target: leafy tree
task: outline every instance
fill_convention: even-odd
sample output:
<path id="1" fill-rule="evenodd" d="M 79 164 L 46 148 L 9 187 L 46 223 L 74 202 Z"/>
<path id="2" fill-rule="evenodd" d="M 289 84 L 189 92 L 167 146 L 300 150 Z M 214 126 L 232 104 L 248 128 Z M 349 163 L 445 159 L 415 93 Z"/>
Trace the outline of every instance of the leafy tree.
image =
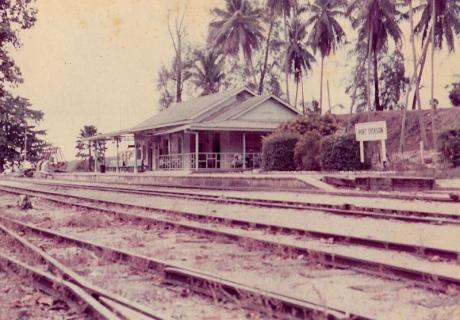
<path id="1" fill-rule="evenodd" d="M 313 4 L 308 4 L 304 10 L 310 12 L 311 16 L 306 23 L 308 26 L 312 25 L 312 29 L 308 41 L 312 47 L 314 54 L 318 50 L 321 56 L 320 100 L 319 102 L 321 111 L 322 111 L 323 101 L 323 74 L 324 58 L 328 56 L 335 51 L 339 44 L 343 43 L 345 39 L 345 33 L 337 19 L 337 18 L 345 16 L 345 12 L 342 10 L 346 7 L 346 2 L 342 0 L 315 0 Z"/>
<path id="2" fill-rule="evenodd" d="M 197 88 L 201 89 L 202 91 L 201 95 L 209 95 L 218 92 L 224 77 L 224 73 L 223 71 L 225 59 L 224 55 L 216 50 L 210 50 L 206 51 L 200 50 L 195 50 L 193 55 L 194 57 L 194 62 L 191 68 L 190 75 L 191 73 L 191 80 Z"/>
<path id="3" fill-rule="evenodd" d="M 451 84 L 451 88 L 452 87 L 449 93 L 449 98 L 453 106 L 457 107 L 460 106 L 460 82 L 456 82 L 456 83 Z"/>
<path id="4" fill-rule="evenodd" d="M 171 103 L 175 102 L 177 103 L 182 101 L 182 96 L 184 88 L 184 84 L 190 78 L 191 58 L 192 51 L 186 40 L 187 39 L 186 26 L 184 23 L 184 19 L 187 12 L 187 5 L 181 12 L 180 8 L 176 11 L 175 18 L 171 17 L 171 12 L 168 12 L 168 23 L 167 25 L 169 34 L 174 50 L 174 56 L 170 67 L 163 65 L 157 75 L 157 88 L 160 92 L 160 97 L 159 101 L 162 109 L 168 108 Z M 174 23 L 170 23 L 172 19 Z"/>
<path id="5" fill-rule="evenodd" d="M 20 48 L 21 44 L 19 37 L 19 31 L 30 28 L 35 24 L 37 11 L 32 5 L 33 0 L 12 1 L 14 0 L 1 0 L 0 5 L 0 120 L 0 172 L 3 172 L 5 164 L 18 163 L 24 160 L 27 148 L 27 156 L 28 160 L 35 162 L 45 144 L 40 137 L 46 133 L 42 130 L 34 130 L 29 124 L 37 124 L 43 119 L 43 114 L 41 111 L 33 110 L 31 104 L 27 99 L 20 97 L 16 97 L 7 92 L 8 87 L 19 85 L 22 81 L 22 75 L 11 55 L 12 48 L 16 49 Z"/>
<path id="6" fill-rule="evenodd" d="M 295 106 L 297 106 L 297 102 L 299 82 L 300 82 L 303 76 L 304 72 L 311 70 L 312 64 L 315 60 L 314 56 L 309 52 L 306 46 L 306 39 L 307 35 L 306 24 L 297 17 L 291 19 L 289 25 L 289 29 L 288 36 L 289 42 L 287 58 L 288 68 L 289 73 L 293 73 L 296 84 Z"/>
<path id="7" fill-rule="evenodd" d="M 22 82 L 21 72 L 10 55 L 11 47 L 18 49 L 21 45 L 19 38 L 19 31 L 30 28 L 33 26 L 36 20 L 36 9 L 30 4 L 34 1 L 30 0 L 15 1 L 13 0 L 1 0 L 0 3 L 0 83 L 0 97 L 4 98 L 6 94 L 6 84 L 17 84 Z"/>
<path id="8" fill-rule="evenodd" d="M 378 57 L 382 53 L 387 52 L 389 39 L 391 38 L 398 49 L 402 43 L 402 32 L 398 24 L 398 20 L 403 14 L 397 9 L 396 2 L 392 0 L 353 0 L 349 6 L 348 12 L 351 18 L 352 25 L 358 32 L 358 43 L 365 43 L 368 50 L 367 63 L 368 61 L 368 76 L 367 85 L 370 86 L 370 64 L 372 59 L 374 74 L 374 96 L 375 110 L 379 111 L 383 110 L 379 97 Z M 370 110 L 370 98 L 368 98 L 368 107 Z M 371 92 L 367 89 L 368 94 Z"/>
<path id="9" fill-rule="evenodd" d="M 159 101 L 162 109 L 168 108 L 172 103 L 181 101 L 182 97 L 182 93 L 185 85 L 192 75 L 191 73 L 192 63 L 192 54 L 189 48 L 186 53 L 182 53 L 183 57 L 181 63 L 175 55 L 172 65 L 168 68 L 167 66 L 163 65 L 160 69 L 157 76 L 157 88 L 160 93 L 160 97 Z M 176 94 L 179 89 L 180 95 Z"/>
<path id="10" fill-rule="evenodd" d="M 367 90 L 369 89 L 368 83 L 366 77 L 366 73 L 368 65 L 366 65 L 367 56 L 367 52 L 365 47 L 363 43 L 358 43 L 358 45 L 347 53 L 347 59 L 355 61 L 352 67 L 351 77 L 348 82 L 349 83 L 344 91 L 351 97 L 350 116 L 353 112 L 353 108 L 357 112 L 361 112 L 365 111 L 368 104 L 368 98 L 370 95 Z"/>
<path id="11" fill-rule="evenodd" d="M 225 0 L 226 9 L 215 8 L 211 11 L 216 18 L 209 25 L 210 32 L 209 41 L 213 47 L 222 51 L 223 53 L 238 56 L 241 50 L 248 66 L 251 70 L 254 85 L 258 84 L 257 83 L 253 61 L 252 59 L 254 50 L 258 49 L 263 38 L 261 22 L 262 10 L 259 8 L 254 8 L 250 1 L 246 0 Z"/>
<path id="12" fill-rule="evenodd" d="M 29 124 L 37 124 L 43 119 L 43 112 L 32 109 L 32 106 L 28 100 L 21 97 L 14 97 L 6 92 L 0 99 L 0 172 L 3 172 L 5 164 L 21 163 L 24 159 L 27 150 L 27 161 L 36 162 L 46 144 L 41 138 L 46 132 L 42 130 L 33 130 L 34 127 Z"/>
<path id="13" fill-rule="evenodd" d="M 405 92 L 409 83 L 409 79 L 405 75 L 405 71 L 404 58 L 402 52 L 396 49 L 392 54 L 384 56 L 381 60 L 379 68 L 380 70 L 379 81 L 381 84 L 380 98 L 381 104 L 383 109 L 391 110 L 400 108 L 400 104 L 401 94 Z"/>
<path id="14" fill-rule="evenodd" d="M 382 109 L 392 110 L 401 108 L 400 102 L 402 93 L 406 92 L 410 80 L 405 76 L 405 67 L 403 55 L 398 49 L 393 52 L 385 55 L 380 55 L 378 62 L 378 67 L 379 73 L 378 77 L 381 88 L 379 92 L 379 98 Z M 367 102 L 367 83 L 365 75 L 366 68 L 365 60 L 366 53 L 364 49 L 359 52 L 353 51 L 356 56 L 356 63 L 353 68 L 352 75 L 346 88 L 346 93 L 350 95 L 357 112 L 361 112 L 366 110 Z M 370 70 L 372 76 L 375 70 Z"/>

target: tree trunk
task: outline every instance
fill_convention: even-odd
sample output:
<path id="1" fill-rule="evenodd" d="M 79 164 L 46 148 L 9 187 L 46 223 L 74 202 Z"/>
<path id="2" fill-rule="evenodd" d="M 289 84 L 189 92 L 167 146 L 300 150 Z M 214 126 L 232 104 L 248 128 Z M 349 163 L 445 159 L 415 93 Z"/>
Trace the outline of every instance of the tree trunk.
<path id="1" fill-rule="evenodd" d="M 322 114 L 322 110 L 323 102 L 322 104 L 323 98 L 323 72 L 324 62 L 324 58 L 321 54 L 321 63 L 320 80 L 320 106 L 319 104 L 320 110 L 320 114 Z"/>
<path id="2" fill-rule="evenodd" d="M 0 173 L 3 173 L 4 171 L 4 166 L 5 162 L 4 159 L 0 158 Z"/>
<path id="3" fill-rule="evenodd" d="M 88 162 L 88 166 L 90 172 L 91 170 L 91 141 L 89 141 L 88 144 L 89 155 Z"/>
<path id="4" fill-rule="evenodd" d="M 372 49 L 371 51 L 372 45 L 372 32 L 373 34 L 372 27 L 372 23 L 371 25 L 368 32 L 368 51 L 367 60 L 368 64 L 367 75 L 367 92 L 368 118 L 369 121 L 370 117 L 371 105 L 370 92 L 370 77 L 371 61 L 371 57 Z"/>
<path id="5" fill-rule="evenodd" d="M 378 55 L 376 48 L 374 48 L 373 53 L 373 58 L 374 78 L 374 93 L 375 107 L 375 111 L 383 111 L 383 106 L 380 105 L 379 94 L 379 89 L 378 70 L 378 63 L 377 59 Z"/>
<path id="6" fill-rule="evenodd" d="M 423 73 L 424 68 L 426 60 L 427 53 L 428 47 L 431 42 L 431 40 L 426 39 L 425 42 L 422 52 L 420 64 L 420 69 L 416 84 L 418 89 L 420 84 Z M 417 97 L 415 92 L 413 97 L 412 104 L 412 110 L 414 110 L 416 109 Z"/>
<path id="7" fill-rule="evenodd" d="M 302 75 L 301 80 L 301 87 L 302 101 L 302 105 L 303 115 L 305 115 L 305 107 L 304 92 L 303 77 Z"/>
<path id="8" fill-rule="evenodd" d="M 435 118 L 435 114 L 434 91 L 434 68 L 435 42 L 435 37 L 436 13 L 435 0 L 432 0 L 432 4 L 433 10 L 432 15 L 433 23 L 432 21 L 431 40 L 432 44 L 431 61 L 431 107 L 432 127 L 432 131 L 433 147 L 436 152 L 437 148 Z"/>
<path id="9" fill-rule="evenodd" d="M 298 93 L 299 81 L 296 81 L 296 89 L 295 98 L 295 102 L 294 106 L 296 110 L 297 108 L 297 103 Z"/>
<path id="10" fill-rule="evenodd" d="M 176 102 L 178 103 L 182 101 L 181 95 L 182 93 L 182 63 L 181 44 L 181 39 L 178 39 L 178 48 L 177 57 L 176 76 Z"/>
<path id="11" fill-rule="evenodd" d="M 283 9 L 284 29 L 285 47 L 286 45 L 285 52 L 285 72 L 285 82 L 286 90 L 287 102 L 290 103 L 289 86 L 289 70 L 288 53 L 288 49 L 289 45 L 288 41 L 287 24 L 286 11 L 285 13 Z"/>
<path id="12" fill-rule="evenodd" d="M 350 107 L 349 117 L 347 123 L 346 132 L 349 132 L 351 128 L 351 120 L 353 111 L 353 107 L 355 103 L 356 99 L 356 95 L 358 86 L 356 84 L 353 89 L 352 99 Z M 364 67 L 364 62 L 365 61 L 361 62 L 357 71 L 358 73 L 358 78 L 360 77 Z M 356 77 L 355 78 L 356 80 Z"/>
<path id="13" fill-rule="evenodd" d="M 270 24 L 267 38 L 266 43 L 265 53 L 263 69 L 262 68 L 261 74 L 258 93 L 261 94 L 263 93 L 263 88 L 264 80 L 267 70 L 269 52 L 271 36 L 274 24 L 274 11 L 275 10 L 271 9 L 270 14 Z"/>
<path id="14" fill-rule="evenodd" d="M 256 73 L 252 59 L 252 57 L 249 57 L 248 59 L 250 70 L 251 68 L 252 78 L 253 76 L 254 87 L 258 86 L 257 85 Z"/>
<path id="15" fill-rule="evenodd" d="M 421 111 L 421 102 L 419 88 L 419 82 L 416 76 L 417 72 L 417 58 L 415 44 L 414 26 L 413 15 L 413 11 L 412 0 L 409 0 L 410 19 L 411 37 L 411 42 L 413 61 L 413 67 L 414 71 L 413 75 L 415 83 L 415 96 L 417 101 L 419 113 L 418 111 L 418 117 L 420 133 L 420 138 L 423 143 L 424 148 L 428 147 L 427 146 L 427 141 L 426 132 L 423 114 L 423 111 Z M 406 101 L 405 111 L 407 109 L 407 105 L 408 101 Z"/>

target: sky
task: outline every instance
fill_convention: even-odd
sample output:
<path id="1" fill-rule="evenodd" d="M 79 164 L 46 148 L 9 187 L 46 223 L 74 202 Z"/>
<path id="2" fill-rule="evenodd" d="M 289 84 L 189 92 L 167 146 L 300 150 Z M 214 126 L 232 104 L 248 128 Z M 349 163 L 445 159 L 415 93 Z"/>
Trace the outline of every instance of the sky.
<path id="1" fill-rule="evenodd" d="M 44 111 L 45 117 L 41 127 L 47 130 L 47 140 L 62 149 L 68 161 L 75 156 L 75 141 L 80 129 L 85 125 L 94 124 L 101 133 L 131 127 L 159 111 L 156 77 L 162 63 L 168 63 L 173 55 L 173 47 L 168 34 L 167 21 L 168 12 L 175 13 L 179 9 L 176 0 L 37 0 L 38 20 L 34 28 L 21 32 L 22 47 L 12 53 L 23 74 L 24 82 L 14 92 L 29 99 L 35 108 Z M 325 61 L 325 75 L 324 90 L 329 79 L 332 105 L 340 103 L 349 108 L 350 98 L 344 93 L 346 82 L 351 72 L 347 65 L 344 48 Z M 223 5 L 224 0 L 188 0 L 180 3 L 188 2 L 185 20 L 190 41 L 204 44 L 208 24 L 211 19 L 210 8 Z M 459 74 L 460 60 L 458 54 L 450 55 L 446 52 L 439 52 L 436 62 L 437 75 L 436 96 L 442 105 L 450 106 L 445 86 L 453 81 L 455 73 Z M 305 100 L 319 97 L 319 64 L 316 64 L 310 75 L 304 79 Z M 429 101 L 429 72 L 425 72 L 423 82 L 422 101 Z M 346 31 L 351 39 L 353 33 L 348 26 Z M 405 49 L 409 58 L 409 44 Z M 327 99 L 326 90 L 323 98 Z"/>

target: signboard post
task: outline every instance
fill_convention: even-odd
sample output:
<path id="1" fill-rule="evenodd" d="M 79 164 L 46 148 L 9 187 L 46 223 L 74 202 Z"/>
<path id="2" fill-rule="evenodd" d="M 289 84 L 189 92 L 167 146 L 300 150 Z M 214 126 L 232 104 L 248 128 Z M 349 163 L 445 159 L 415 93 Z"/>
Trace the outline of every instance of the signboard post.
<path id="1" fill-rule="evenodd" d="M 381 141 L 381 156 L 382 162 L 386 161 L 386 148 L 387 130 L 386 121 L 378 121 L 374 122 L 370 122 L 360 123 L 355 124 L 355 133 L 356 139 L 360 144 L 360 159 L 361 163 L 364 163 L 364 141 Z"/>

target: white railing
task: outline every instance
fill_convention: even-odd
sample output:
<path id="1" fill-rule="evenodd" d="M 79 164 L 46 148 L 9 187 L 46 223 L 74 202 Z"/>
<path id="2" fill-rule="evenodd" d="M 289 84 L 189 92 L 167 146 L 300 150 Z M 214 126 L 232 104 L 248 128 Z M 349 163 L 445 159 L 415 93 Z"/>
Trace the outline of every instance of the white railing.
<path id="1" fill-rule="evenodd" d="M 256 169 L 261 167 L 261 153 L 236 153 L 198 153 L 198 169 L 220 169 L 224 170 L 239 169 Z M 176 154 L 162 155 L 158 157 L 158 169 L 163 170 L 177 170 L 196 169 L 196 153 L 187 153 L 185 154 Z M 244 157 L 246 161 L 242 161 Z"/>

